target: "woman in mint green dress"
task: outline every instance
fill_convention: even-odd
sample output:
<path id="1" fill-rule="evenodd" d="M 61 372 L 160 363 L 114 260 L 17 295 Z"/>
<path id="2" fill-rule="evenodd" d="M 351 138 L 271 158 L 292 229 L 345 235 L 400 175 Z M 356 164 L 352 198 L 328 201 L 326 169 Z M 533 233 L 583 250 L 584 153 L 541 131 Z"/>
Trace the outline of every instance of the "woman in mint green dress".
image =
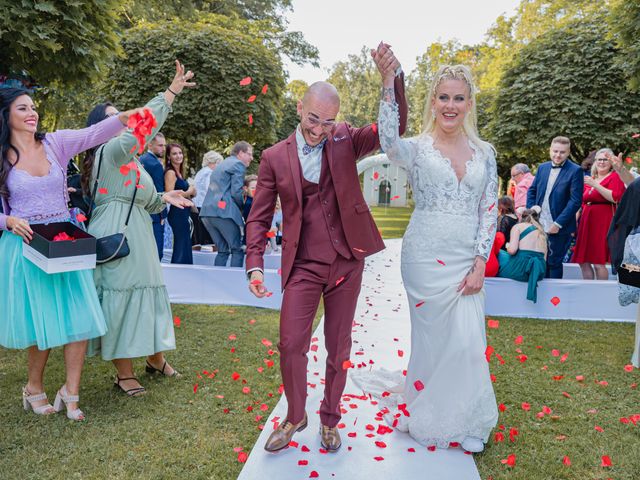
<path id="1" fill-rule="evenodd" d="M 178 373 L 166 362 L 163 352 L 175 349 L 175 340 L 170 303 L 157 254 L 150 215 L 164 210 L 166 202 L 180 209 L 193 205 L 176 190 L 159 195 L 155 189 L 153 181 L 133 152 L 138 142 L 129 130 L 87 154 L 84 161 L 83 187 L 87 192 L 95 181 L 99 162 L 102 158 L 94 211 L 89 226 L 89 234 L 100 237 L 122 232 L 136 184 L 136 176 L 139 175 L 138 188 L 126 234 L 130 252 L 128 256 L 97 266 L 93 276 L 108 328 L 106 334 L 91 343 L 92 351 L 100 351 L 103 359 L 113 361 L 117 371 L 115 385 L 131 396 L 142 394 L 145 390 L 134 375 L 132 358 L 146 356 L 148 373 L 158 372 L 167 376 L 174 376 Z M 171 104 L 184 88 L 196 85 L 188 81 L 194 76 L 191 71 L 185 73 L 182 65 L 176 61 L 176 74 L 169 88 L 155 97 L 146 105 L 154 114 L 158 124 L 147 139 L 153 138 L 163 125 L 171 109 Z M 109 116 L 118 112 L 112 105 L 102 104 L 94 109 L 88 121 L 99 121 L 101 116 Z M 125 167 L 135 161 L 136 169 Z"/>
<path id="2" fill-rule="evenodd" d="M 498 258 L 500 265 L 498 277 L 509 278 L 519 281 L 528 282 L 527 299 L 535 303 L 537 299 L 537 283 L 544 278 L 546 270 L 547 240 L 544 230 L 538 221 L 540 211 L 540 207 L 535 206 L 522 212 L 521 222 L 512 227 L 510 237 L 510 242 L 506 244 L 506 251 L 500 250 Z"/>

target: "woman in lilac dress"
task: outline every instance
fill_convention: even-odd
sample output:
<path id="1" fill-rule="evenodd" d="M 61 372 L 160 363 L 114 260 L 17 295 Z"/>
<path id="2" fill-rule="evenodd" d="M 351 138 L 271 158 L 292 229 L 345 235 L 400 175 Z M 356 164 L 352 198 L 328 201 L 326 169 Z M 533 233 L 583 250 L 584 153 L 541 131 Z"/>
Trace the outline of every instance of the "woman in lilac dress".
<path id="1" fill-rule="evenodd" d="M 6 230 L 0 239 L 0 346 L 12 349 L 28 349 L 28 381 L 23 390 L 23 407 L 37 414 L 48 414 L 66 409 L 67 416 L 75 421 L 85 419 L 82 411 L 78 408 L 80 380 L 88 339 L 102 336 L 106 330 L 105 320 L 98 300 L 91 269 L 53 274 L 47 274 L 22 256 L 23 244 L 31 241 L 33 234 L 30 224 L 70 221 L 66 180 L 66 168 L 71 158 L 82 151 L 105 142 L 123 129 L 133 111 L 125 112 L 83 130 L 64 130 L 43 134 L 37 131 L 39 117 L 32 100 L 26 90 L 11 88 L 0 89 L 0 193 L 4 213 L 0 215 L 0 230 Z M 50 349 L 63 345 L 66 370 L 66 382 L 59 390 L 53 407 L 49 404 L 43 385 L 43 376 Z"/>

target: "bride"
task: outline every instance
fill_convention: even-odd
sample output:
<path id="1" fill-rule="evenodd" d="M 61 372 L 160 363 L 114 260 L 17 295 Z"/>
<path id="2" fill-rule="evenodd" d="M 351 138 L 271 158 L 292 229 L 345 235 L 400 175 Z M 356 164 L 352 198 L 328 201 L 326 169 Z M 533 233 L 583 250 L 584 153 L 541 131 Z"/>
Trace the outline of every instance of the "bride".
<path id="1" fill-rule="evenodd" d="M 456 442 L 469 452 L 481 452 L 497 422 L 498 414 L 487 361 L 485 357 L 484 271 L 496 231 L 497 211 L 497 176 L 495 152 L 492 146 L 479 138 L 476 125 L 475 89 L 470 70 L 462 65 L 442 66 L 435 76 L 427 98 L 423 133 L 411 139 L 400 139 L 398 132 L 398 107 L 394 99 L 393 79 L 395 64 L 384 67 L 390 51 L 372 54 L 384 81 L 378 123 L 381 144 L 390 161 L 406 167 L 415 200 L 415 208 L 403 239 L 401 259 L 401 272 L 409 303 L 411 323 L 411 355 L 405 378 L 400 372 L 379 371 L 360 373 L 354 371 L 354 380 L 367 392 L 379 397 L 381 403 L 389 408 L 388 421 L 399 430 L 407 432 L 420 443 L 445 448 Z"/>

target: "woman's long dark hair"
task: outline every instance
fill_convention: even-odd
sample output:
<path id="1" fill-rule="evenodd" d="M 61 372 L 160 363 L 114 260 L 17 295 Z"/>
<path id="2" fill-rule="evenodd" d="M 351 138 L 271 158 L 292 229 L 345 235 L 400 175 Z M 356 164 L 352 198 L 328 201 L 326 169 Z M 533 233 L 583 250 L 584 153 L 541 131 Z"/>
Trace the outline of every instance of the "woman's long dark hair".
<path id="1" fill-rule="evenodd" d="M 95 153 L 99 145 L 86 151 L 82 163 L 81 187 L 85 196 L 90 196 L 92 192 L 90 182 L 95 159 Z M 95 106 L 89 114 L 87 120 L 86 127 L 89 127 L 107 118 L 106 109 L 110 106 L 114 106 L 109 102 L 105 102 Z"/>
<path id="2" fill-rule="evenodd" d="M 184 178 L 184 166 L 185 162 L 184 155 L 184 148 L 179 144 L 175 143 L 171 143 L 166 146 L 165 162 L 165 166 L 164 171 L 165 173 L 170 170 L 173 170 L 179 178 Z M 176 148 L 179 148 L 183 154 L 183 162 L 181 163 L 178 172 L 172 164 L 170 158 L 171 151 Z"/>
<path id="3" fill-rule="evenodd" d="M 7 184 L 8 176 L 11 170 L 20 159 L 19 151 L 15 146 L 11 144 L 11 133 L 9 123 L 10 107 L 17 98 L 24 95 L 30 96 L 27 90 L 19 88 L 2 88 L 0 91 L 0 183 L 0 196 L 8 200 L 10 195 Z M 12 165 L 9 160 L 9 150 L 13 150 L 16 156 L 16 162 Z M 34 134 L 36 141 L 40 141 L 45 137 L 44 133 L 38 132 Z"/>

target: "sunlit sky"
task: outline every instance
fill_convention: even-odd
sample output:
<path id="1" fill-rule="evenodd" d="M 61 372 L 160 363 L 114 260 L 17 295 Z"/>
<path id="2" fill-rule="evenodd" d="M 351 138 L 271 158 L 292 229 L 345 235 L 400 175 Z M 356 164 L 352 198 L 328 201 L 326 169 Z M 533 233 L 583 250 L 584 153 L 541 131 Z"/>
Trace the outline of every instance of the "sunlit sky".
<path id="1" fill-rule="evenodd" d="M 438 41 L 445 42 L 451 39 L 457 39 L 464 44 L 481 43 L 486 32 L 501 14 L 513 15 L 520 0 L 395 0 L 391 1 L 367 0 L 293 0 L 294 11 L 288 14 L 290 31 L 300 31 L 304 33 L 305 39 L 319 49 L 321 69 L 308 66 L 300 67 L 288 61 L 285 66 L 289 73 L 289 80 L 302 79 L 308 83 L 326 79 L 328 69 L 337 61 L 346 60 L 349 54 L 357 54 L 363 45 L 375 47 L 382 39 L 391 45 L 407 74 L 415 67 L 416 57 L 425 52 L 428 45 Z"/>

